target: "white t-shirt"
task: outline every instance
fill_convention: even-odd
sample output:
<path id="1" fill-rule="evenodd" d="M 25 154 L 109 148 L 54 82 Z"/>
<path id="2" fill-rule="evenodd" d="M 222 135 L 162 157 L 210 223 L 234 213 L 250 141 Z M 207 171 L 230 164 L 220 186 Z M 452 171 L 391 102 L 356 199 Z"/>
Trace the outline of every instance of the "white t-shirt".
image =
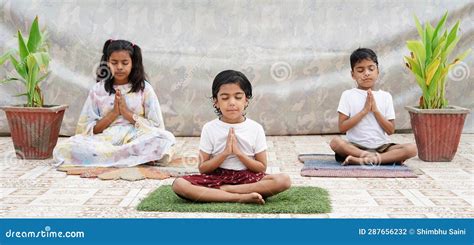
<path id="1" fill-rule="evenodd" d="M 254 158 L 255 154 L 259 153 L 267 149 L 265 134 L 262 126 L 258 123 L 248 118 L 244 122 L 235 124 L 226 123 L 218 119 L 216 119 L 206 123 L 203 127 L 201 134 L 199 149 L 211 155 L 211 157 L 223 152 L 226 146 L 227 138 L 230 128 L 234 128 L 234 131 L 237 138 L 239 148 L 243 153 L 252 158 Z M 244 170 L 248 168 L 240 161 L 236 155 L 230 154 L 219 167 L 234 170 Z"/>
<path id="2" fill-rule="evenodd" d="M 346 136 L 348 141 L 370 148 L 376 148 L 382 145 L 390 142 L 389 137 L 377 121 L 373 112 L 369 112 L 360 122 L 346 132 Z M 338 112 L 342 113 L 347 116 L 352 117 L 363 110 L 366 101 L 367 91 L 356 88 L 347 90 L 342 93 L 338 108 Z M 388 120 L 396 119 L 393 105 L 392 96 L 387 92 L 380 90 L 378 91 L 372 91 L 379 111 Z"/>

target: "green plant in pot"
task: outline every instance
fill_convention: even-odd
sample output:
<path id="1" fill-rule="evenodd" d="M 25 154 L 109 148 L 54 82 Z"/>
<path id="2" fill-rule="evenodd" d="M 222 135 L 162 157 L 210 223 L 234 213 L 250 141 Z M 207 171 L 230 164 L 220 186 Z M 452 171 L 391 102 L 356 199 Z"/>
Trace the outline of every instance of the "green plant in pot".
<path id="1" fill-rule="evenodd" d="M 39 30 L 38 17 L 36 17 L 31 25 L 28 37 L 26 39 L 19 29 L 17 33 L 18 47 L 8 51 L 0 57 L 0 65 L 6 65 L 9 60 L 14 69 L 6 78 L 2 79 L 0 83 L 17 82 L 23 84 L 25 88 L 25 92 L 14 96 L 22 96 L 26 97 L 26 104 L 21 105 L 3 106 L 1 107 L 6 113 L 17 157 L 29 159 L 45 159 L 51 157 L 54 148 L 57 142 L 60 128 L 64 114 L 67 105 L 44 105 L 44 101 L 40 86 L 41 82 L 45 80 L 50 73 L 49 68 L 50 57 L 44 31 Z"/>
<path id="2" fill-rule="evenodd" d="M 469 55 L 471 51 L 470 48 L 450 61 L 449 56 L 455 48 L 460 39 L 459 31 L 460 20 L 453 27 L 449 29 L 445 27 L 447 19 L 448 13 L 446 12 L 434 28 L 428 21 L 423 27 L 415 15 L 415 21 L 420 40 L 410 40 L 406 42 L 407 47 L 410 51 L 410 55 L 404 57 L 407 66 L 413 73 L 416 81 L 422 91 L 418 106 L 405 106 L 410 114 L 411 123 L 417 145 L 419 158 L 425 161 L 451 161 L 456 153 L 466 116 L 470 112 L 466 108 L 450 105 L 445 97 L 447 76 L 451 69 Z"/>

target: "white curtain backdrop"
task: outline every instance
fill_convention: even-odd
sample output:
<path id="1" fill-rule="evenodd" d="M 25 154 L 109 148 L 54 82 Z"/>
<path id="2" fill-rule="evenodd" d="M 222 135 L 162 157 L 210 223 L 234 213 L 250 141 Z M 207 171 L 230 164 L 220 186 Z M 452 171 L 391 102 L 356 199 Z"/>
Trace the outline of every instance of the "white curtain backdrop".
<path id="1" fill-rule="evenodd" d="M 346 1 L 266 0 L 244 1 L 234 0 L 192 1 L 106 0 L 0 0 L 0 53 L 16 46 L 16 30 L 20 27 L 24 32 L 38 14 L 41 26 L 48 30 L 52 60 L 50 76 L 42 85 L 47 104 L 68 104 L 61 131 L 62 135 L 72 135 L 81 109 L 89 90 L 95 82 L 94 71 L 100 60 L 103 43 L 108 39 L 127 39 L 139 45 L 143 51 L 145 69 L 161 103 L 166 127 L 177 136 L 198 136 L 204 123 L 216 117 L 210 100 L 212 80 L 218 72 L 227 69 L 240 70 L 248 76 L 254 87 L 254 96 L 248 109 L 248 116 L 262 124 L 269 135 L 321 134 L 338 132 L 336 110 L 342 91 L 356 86 L 350 75 L 349 55 L 357 47 L 373 48 L 378 55 L 381 73 L 376 87 L 391 92 L 394 99 L 397 129 L 411 128 L 405 105 L 416 105 L 421 93 L 411 73 L 404 67 L 403 56 L 409 54 L 404 42 L 418 37 L 412 16 L 417 15 L 421 21 L 430 21 L 433 25 L 445 11 L 449 11 L 448 27 L 461 18 L 461 39 L 454 55 L 474 46 L 474 2 L 470 0 L 442 0 L 392 1 L 360 0 Z M 474 54 L 465 59 L 448 77 L 447 96 L 451 104 L 474 109 L 473 75 Z M 0 84 L 0 105 L 21 104 L 25 99 L 12 96 L 23 91 L 20 83 Z M 8 133 L 9 129 L 4 113 L 0 111 L 0 133 Z M 474 133 L 472 116 L 468 116 L 464 132 Z M 2 78 L 11 70 L 1 67 L 0 74 Z"/>

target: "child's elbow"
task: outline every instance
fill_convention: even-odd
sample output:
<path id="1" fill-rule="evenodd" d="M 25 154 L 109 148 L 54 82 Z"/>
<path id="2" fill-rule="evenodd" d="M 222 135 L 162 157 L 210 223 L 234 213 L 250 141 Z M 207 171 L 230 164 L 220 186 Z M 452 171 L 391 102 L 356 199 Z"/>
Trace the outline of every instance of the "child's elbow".
<path id="1" fill-rule="evenodd" d="M 339 126 L 339 129 L 340 133 L 346 133 L 347 129 L 345 127 L 341 126 Z"/>
<path id="2" fill-rule="evenodd" d="M 199 173 L 204 174 L 206 174 L 210 172 L 205 166 L 202 165 L 204 164 L 199 164 L 198 169 Z"/>
<path id="3" fill-rule="evenodd" d="M 391 135 L 395 133 L 395 129 L 394 128 L 387 131 L 388 136 L 389 135 Z"/>

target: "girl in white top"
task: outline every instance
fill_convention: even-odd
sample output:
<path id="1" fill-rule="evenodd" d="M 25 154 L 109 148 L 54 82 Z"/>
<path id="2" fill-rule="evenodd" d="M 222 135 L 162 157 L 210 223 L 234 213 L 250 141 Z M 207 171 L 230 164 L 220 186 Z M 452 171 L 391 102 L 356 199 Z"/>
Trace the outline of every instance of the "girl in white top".
<path id="1" fill-rule="evenodd" d="M 275 174 L 269 175 L 265 174 L 267 166 L 266 141 L 263 127 L 255 121 L 245 117 L 245 111 L 252 96 L 252 87 L 245 75 L 237 71 L 227 70 L 218 74 L 214 80 L 212 87 L 212 95 L 215 110 L 219 118 L 206 123 L 202 130 L 200 142 L 200 159 L 199 170 L 201 174 L 186 176 L 176 179 L 173 184 L 173 190 L 178 196 L 192 201 L 209 202 L 237 202 L 265 204 L 264 198 L 287 190 L 291 184 L 289 176 L 285 174 Z"/>
<path id="2" fill-rule="evenodd" d="M 342 133 L 346 133 L 348 142 L 340 137 L 336 137 L 331 140 L 330 145 L 333 150 L 336 154 L 336 159 L 344 164 L 384 164 L 397 162 L 401 163 L 407 159 L 413 157 L 418 153 L 414 144 L 398 144 L 390 143 L 389 135 L 394 133 L 395 129 L 395 114 L 393 106 L 392 97 L 388 92 L 382 91 L 372 91 L 379 74 L 377 57 L 374 51 L 364 48 L 359 48 L 352 53 L 350 58 L 352 78 L 357 82 L 357 87 L 343 92 L 338 108 L 339 116 L 339 128 Z"/>

